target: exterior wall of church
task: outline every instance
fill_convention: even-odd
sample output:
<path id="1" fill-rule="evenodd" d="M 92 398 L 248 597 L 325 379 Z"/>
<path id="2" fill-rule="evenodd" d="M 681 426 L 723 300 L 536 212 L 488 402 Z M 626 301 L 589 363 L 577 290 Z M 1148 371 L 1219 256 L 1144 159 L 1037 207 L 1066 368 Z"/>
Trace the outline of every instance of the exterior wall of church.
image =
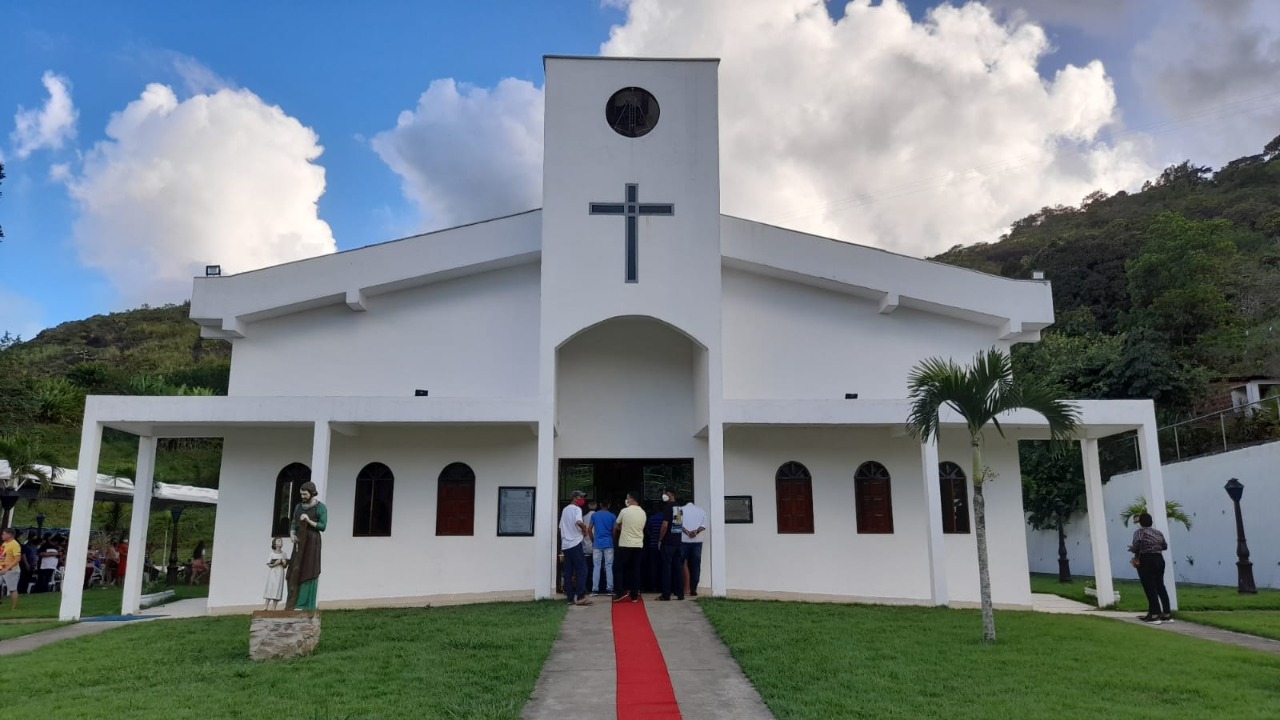
<path id="1" fill-rule="evenodd" d="M 537 397 L 540 267 L 535 263 L 368 297 L 365 312 L 354 312 L 340 304 L 250 324 L 246 337 L 234 342 L 230 387 L 231 395 L 411 396 L 416 388 L 428 389 L 433 397 Z"/>
<path id="2" fill-rule="evenodd" d="M 920 359 L 931 356 L 949 356 L 965 362 L 977 351 L 999 344 L 994 328 L 901 307 L 891 314 L 880 314 L 875 301 L 727 268 L 723 272 L 724 397 L 734 399 L 837 399 L 851 391 L 863 399 L 905 398 L 907 373 Z"/>
<path id="3" fill-rule="evenodd" d="M 929 604 L 931 593 L 925 525 L 927 519 L 919 443 L 907 437 L 893 437 L 888 428 L 732 428 L 725 434 L 726 495 L 752 495 L 754 523 L 726 525 L 727 585 L 729 594 Z M 985 463 L 1001 474 L 986 490 L 992 585 L 995 602 L 1007 605 L 1030 605 L 1026 552 L 1022 536 L 1021 492 L 1015 445 L 1010 441 L 989 441 Z M 884 465 L 891 475 L 893 534 L 859 534 L 857 529 L 853 475 L 860 463 L 874 460 Z M 812 475 L 814 534 L 778 534 L 775 473 L 788 460 L 803 463 Z M 952 602 L 965 604 L 979 601 L 974 534 L 951 534 L 944 537 L 948 586 Z M 969 471 L 968 443 L 958 435 L 942 439 L 939 461 L 951 460 Z"/>
<path id="4" fill-rule="evenodd" d="M 357 436 L 333 435 L 328 489 L 322 498 L 329 511 L 319 589 L 320 607 L 409 604 L 448 601 L 460 597 L 533 597 L 535 537 L 497 537 L 497 495 L 499 486 L 534 486 L 537 443 L 529 427 L 472 428 L 424 426 L 377 429 L 365 425 Z M 231 433 L 226 439 L 220 489 L 220 506 L 237 510 L 218 513 L 213 555 L 215 567 L 209 599 L 210 612 L 231 612 L 260 605 L 269 548 L 274 481 L 279 471 L 290 462 L 311 463 L 311 431 L 272 430 Z M 391 537 L 353 537 L 355 478 L 363 466 L 371 461 L 386 464 L 395 476 Z M 473 536 L 436 536 L 438 478 L 443 467 L 454 462 L 465 462 L 476 474 Z M 538 502 L 555 502 L 554 498 L 539 498 Z"/>

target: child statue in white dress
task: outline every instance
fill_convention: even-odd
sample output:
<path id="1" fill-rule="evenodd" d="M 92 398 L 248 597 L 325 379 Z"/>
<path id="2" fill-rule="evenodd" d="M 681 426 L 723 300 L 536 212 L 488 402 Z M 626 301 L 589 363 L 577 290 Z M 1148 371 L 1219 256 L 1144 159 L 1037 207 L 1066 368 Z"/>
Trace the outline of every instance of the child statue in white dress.
<path id="1" fill-rule="evenodd" d="M 283 538 L 273 538 L 271 548 L 271 553 L 267 562 L 268 570 L 264 595 L 266 603 L 265 610 L 275 610 L 278 604 L 284 597 L 284 591 L 286 583 L 286 575 L 287 559 L 283 551 Z"/>

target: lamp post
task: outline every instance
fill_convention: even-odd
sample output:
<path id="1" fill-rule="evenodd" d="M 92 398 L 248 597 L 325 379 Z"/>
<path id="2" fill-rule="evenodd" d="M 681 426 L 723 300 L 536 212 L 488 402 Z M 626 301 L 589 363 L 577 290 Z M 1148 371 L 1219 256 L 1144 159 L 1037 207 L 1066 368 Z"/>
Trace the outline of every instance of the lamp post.
<path id="1" fill-rule="evenodd" d="M 1250 553 L 1248 549 L 1243 526 L 1240 504 L 1244 486 L 1236 478 L 1232 478 L 1225 484 L 1225 489 L 1233 503 L 1234 508 L 1237 536 L 1237 545 L 1238 593 L 1245 594 L 1256 594 L 1257 591 L 1252 570 L 1252 564 L 1249 560 Z"/>
<path id="2" fill-rule="evenodd" d="M 177 586 L 178 570 L 178 560 L 177 556 L 178 538 L 178 526 L 181 515 L 183 511 L 183 506 L 178 505 L 171 508 L 172 525 L 171 542 L 169 556 L 169 562 L 167 570 L 167 584 L 171 586 Z"/>

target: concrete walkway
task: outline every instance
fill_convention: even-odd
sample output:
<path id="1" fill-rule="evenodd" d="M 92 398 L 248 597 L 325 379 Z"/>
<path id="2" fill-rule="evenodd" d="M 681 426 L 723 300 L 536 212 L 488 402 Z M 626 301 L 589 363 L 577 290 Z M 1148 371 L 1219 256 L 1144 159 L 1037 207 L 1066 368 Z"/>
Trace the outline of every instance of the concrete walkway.
<path id="1" fill-rule="evenodd" d="M 773 717 L 693 600 L 660 602 L 646 595 L 645 608 L 666 663 L 682 716 L 691 720 L 769 720 Z M 616 660 L 612 634 L 612 609 L 608 596 L 595 597 L 595 606 L 571 608 L 523 715 L 526 720 L 562 720 L 569 717 L 616 718 Z"/>
<path id="2" fill-rule="evenodd" d="M 1280 641 L 1235 632 L 1198 624 L 1181 618 L 1159 625 L 1151 625 L 1138 620 L 1139 612 L 1103 611 L 1082 603 L 1050 594 L 1033 594 L 1033 609 L 1038 612 L 1065 614 L 1087 615 L 1117 620 L 1154 629 L 1273 654 L 1280 654 Z"/>
<path id="3" fill-rule="evenodd" d="M 134 619 L 87 620 L 70 624 L 54 629 L 6 640 L 0 642 L 0 657 L 28 652 L 63 640 L 94 635 L 125 625 L 153 620 L 201 617 L 206 614 L 206 600 L 202 598 L 194 598 L 175 602 L 145 610 L 142 617 Z"/>

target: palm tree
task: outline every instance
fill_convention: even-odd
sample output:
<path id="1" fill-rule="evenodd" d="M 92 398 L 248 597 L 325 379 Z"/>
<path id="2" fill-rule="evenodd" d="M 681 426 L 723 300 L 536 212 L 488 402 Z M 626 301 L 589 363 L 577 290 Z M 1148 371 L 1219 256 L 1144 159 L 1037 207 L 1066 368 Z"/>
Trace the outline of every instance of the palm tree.
<path id="1" fill-rule="evenodd" d="M 1182 505 L 1178 502 L 1166 499 L 1166 516 L 1169 523 L 1177 522 L 1183 524 L 1187 531 L 1191 529 L 1192 523 L 1190 518 L 1183 509 Z M 1147 511 L 1147 501 L 1145 496 L 1139 496 L 1120 513 L 1124 525 L 1128 527 L 1131 520 Z"/>
<path id="2" fill-rule="evenodd" d="M 964 368 L 951 359 L 929 358 L 918 364 L 909 374 L 909 398 L 913 402 L 906 426 L 910 434 L 924 442 L 937 438 L 940 428 L 939 412 L 943 406 L 949 406 L 965 420 L 970 436 L 972 452 L 973 503 L 979 572 L 984 642 L 994 642 L 996 638 L 990 586 L 986 531 L 984 485 L 991 472 L 982 463 L 983 430 L 990 422 L 1003 437 L 999 415 L 1017 409 L 1027 409 L 1041 414 L 1047 421 L 1051 439 L 1060 442 L 1071 438 L 1078 422 L 1078 409 L 1061 397 L 1057 388 L 1019 381 L 1013 377 L 1012 361 L 1006 353 L 996 348 L 978 352 L 970 366 Z"/>
<path id="3" fill-rule="evenodd" d="M 19 498 L 17 491 L 30 482 L 37 482 L 40 486 L 40 493 L 47 491 L 53 480 L 60 472 L 49 453 L 45 450 L 37 439 L 27 436 L 0 436 L 0 460 L 7 461 L 9 468 L 9 477 L 0 484 L 0 505 L 3 509 L 3 514 L 0 518 L 0 527 L 9 527 L 12 519 L 12 511 Z"/>

